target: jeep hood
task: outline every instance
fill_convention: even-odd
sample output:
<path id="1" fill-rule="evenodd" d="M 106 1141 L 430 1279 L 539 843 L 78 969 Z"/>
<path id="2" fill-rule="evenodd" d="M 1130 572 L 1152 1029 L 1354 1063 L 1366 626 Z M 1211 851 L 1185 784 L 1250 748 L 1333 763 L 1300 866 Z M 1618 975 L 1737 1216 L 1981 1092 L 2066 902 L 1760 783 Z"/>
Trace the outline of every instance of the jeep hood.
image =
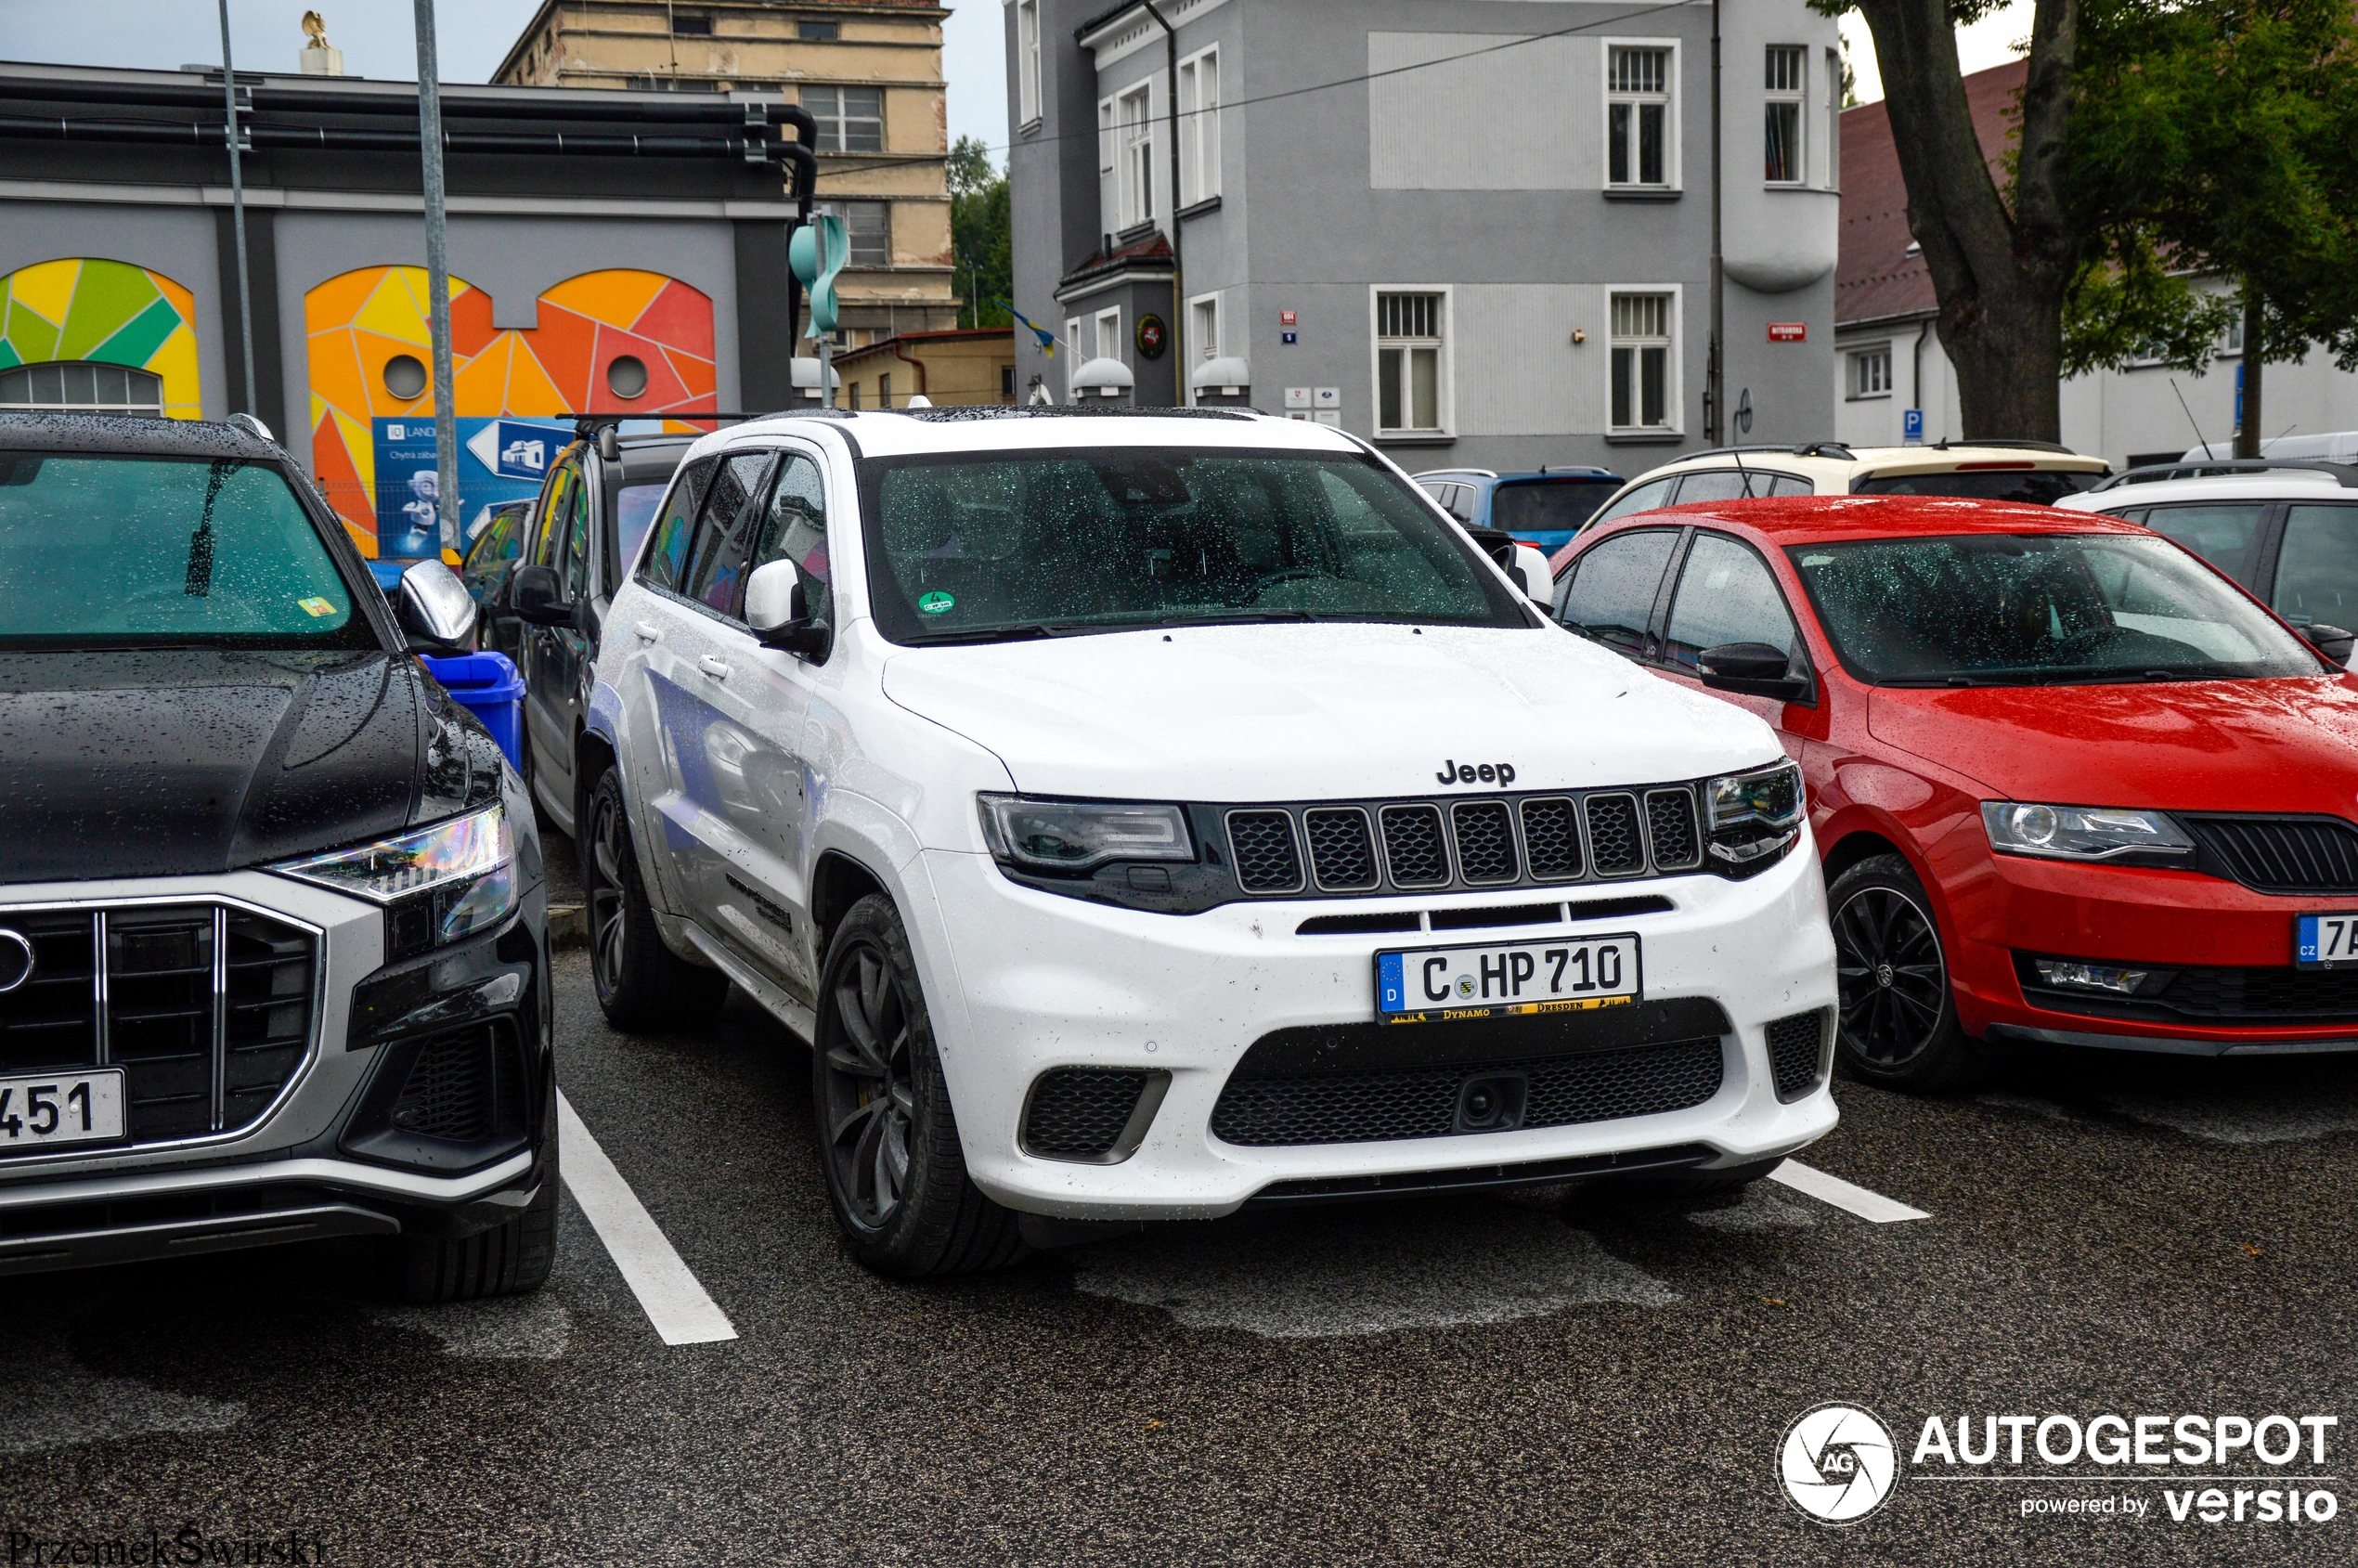
<path id="1" fill-rule="evenodd" d="M 170 650 L 15 653 L 0 656 L 0 880 L 15 883 L 213 874 L 369 839 L 499 797 L 496 748 L 410 658 L 375 654 Z"/>
<path id="2" fill-rule="evenodd" d="M 1776 760 L 1783 755 L 1768 726 L 1742 709 L 1650 675 L 1619 656 L 1558 630 L 1326 624 L 1179 628 L 895 652 L 884 668 L 883 688 L 894 702 L 991 750 L 1025 793 L 1216 802 L 1428 795 L 1497 784 L 1445 785 L 1438 776 L 1446 766 L 1511 765 L 1514 791 L 1634 784 L 1702 776 Z"/>

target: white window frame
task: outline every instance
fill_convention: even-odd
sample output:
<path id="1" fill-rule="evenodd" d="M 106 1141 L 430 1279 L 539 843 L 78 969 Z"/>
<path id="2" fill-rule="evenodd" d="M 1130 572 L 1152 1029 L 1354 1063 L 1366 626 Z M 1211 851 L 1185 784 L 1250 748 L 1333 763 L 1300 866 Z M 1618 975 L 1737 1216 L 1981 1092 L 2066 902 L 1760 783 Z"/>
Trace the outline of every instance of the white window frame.
<path id="1" fill-rule="evenodd" d="M 1123 331 L 1123 313 L 1119 305 L 1098 310 L 1093 319 L 1095 342 L 1093 357 L 1111 358 L 1127 365 L 1129 358 L 1126 350 L 1128 346 Z"/>
<path id="2" fill-rule="evenodd" d="M 1811 137 L 1807 132 L 1808 110 L 1808 51 L 1806 45 L 1773 43 L 1764 45 L 1764 100 L 1762 128 L 1763 136 L 1764 184 L 1773 188 L 1797 188 L 1807 185 Z M 1790 106 L 1794 143 L 1789 156 L 1790 178 L 1779 180 L 1766 177 L 1769 111 L 1777 106 Z M 1774 75 L 1774 63 L 1781 58 L 1796 67 L 1796 79 L 1788 85 L 1768 85 Z"/>
<path id="3" fill-rule="evenodd" d="M 1224 330 L 1224 305 L 1222 292 L 1211 292 L 1188 297 L 1185 350 L 1188 362 L 1179 366 L 1186 404 L 1194 406 L 1198 388 L 1193 385 L 1193 370 L 1219 356 L 1222 336 Z M 1208 315 L 1212 330 L 1207 334 L 1200 330 L 1200 324 Z"/>
<path id="4" fill-rule="evenodd" d="M 1825 153 L 1824 158 L 1824 188 L 1830 190 L 1839 190 L 1842 97 L 1842 79 L 1841 58 L 1838 50 L 1830 48 L 1823 51 L 1821 71 L 1823 82 Z"/>
<path id="5" fill-rule="evenodd" d="M 1850 401 L 1885 399 L 1894 396 L 1892 354 L 1892 343 L 1885 342 L 1845 350 L 1846 399 Z M 1866 372 L 1870 365 L 1879 362 L 1881 369 L 1880 385 L 1869 386 Z"/>
<path id="6" fill-rule="evenodd" d="M 1681 41 L 1674 38 L 1617 37 L 1600 40 L 1600 81 L 1604 83 L 1600 121 L 1600 176 L 1603 189 L 1620 191 L 1680 191 L 1683 188 L 1681 118 Z M 1665 107 L 1664 182 L 1652 185 L 1637 179 L 1616 182 L 1612 177 L 1611 144 L 1613 111 L 1619 104 L 1662 103 Z M 1613 57 L 1614 49 L 1654 49 L 1667 52 L 1664 91 L 1658 94 L 1620 92 L 1611 87 Z M 1643 165 L 1633 141 L 1633 175 Z"/>
<path id="7" fill-rule="evenodd" d="M 1181 207 L 1191 206 L 1222 194 L 1221 84 L 1219 48 L 1214 45 L 1181 60 L 1178 69 L 1182 166 Z"/>
<path id="8" fill-rule="evenodd" d="M 1043 119 L 1041 69 L 1042 65 L 1040 0 L 1016 0 L 1018 63 L 1018 106 L 1021 128 L 1036 127 Z"/>
<path id="9" fill-rule="evenodd" d="M 1074 396 L 1074 376 L 1079 367 L 1085 361 L 1081 348 L 1082 318 L 1071 317 L 1065 321 L 1065 337 L 1066 359 L 1065 381 L 1066 403 L 1072 403 Z"/>
<path id="10" fill-rule="evenodd" d="M 1454 418 L 1454 298 L 1451 285 L 1435 283 L 1387 283 L 1369 286 L 1370 358 L 1369 362 L 1370 425 L 1376 441 L 1453 438 L 1456 433 Z M 1385 348 L 1436 347 L 1436 426 L 1431 428 L 1409 426 L 1392 428 L 1382 426 L 1382 356 Z M 1436 295 L 1440 313 L 1437 334 L 1430 338 L 1386 338 L 1380 333 L 1383 297 L 1407 294 Z M 1409 391 L 1403 387 L 1403 412 L 1408 412 Z"/>
<path id="11" fill-rule="evenodd" d="M 1154 186 L 1156 128 L 1152 82 L 1150 78 L 1115 96 L 1117 150 L 1116 181 L 1118 219 L 1114 231 L 1118 233 L 1155 220 Z"/>
<path id="12" fill-rule="evenodd" d="M 1606 332 L 1608 352 L 1604 359 L 1607 423 L 1609 435 L 1658 437 L 1683 434 L 1683 286 L 1659 283 L 1626 283 L 1606 286 Z M 1657 425 L 1612 423 L 1613 350 L 1625 347 L 1665 346 L 1665 424 Z M 1613 321 L 1613 302 L 1621 295 L 1654 295 L 1667 299 L 1667 342 L 1651 337 L 1623 338 Z M 1642 414 L 1642 396 L 1636 411 Z"/>

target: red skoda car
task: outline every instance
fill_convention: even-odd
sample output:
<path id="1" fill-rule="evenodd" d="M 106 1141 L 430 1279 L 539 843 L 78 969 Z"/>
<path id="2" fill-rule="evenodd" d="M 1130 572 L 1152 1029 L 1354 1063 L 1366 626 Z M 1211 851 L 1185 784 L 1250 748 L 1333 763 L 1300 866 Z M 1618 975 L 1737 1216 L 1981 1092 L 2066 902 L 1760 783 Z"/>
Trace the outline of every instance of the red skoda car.
<path id="1" fill-rule="evenodd" d="M 1930 1089 L 1968 1082 L 1997 1044 L 2064 1044 L 2204 1054 L 2358 1050 L 2358 682 L 2196 555 L 2137 525 L 2048 508 L 1940 499 L 1768 499 L 1633 514 L 1585 534 L 1556 557 L 1558 621 L 1667 678 L 1723 695 L 1766 718 L 1804 769 L 1840 958 L 1840 1055 L 1859 1078 L 1890 1086 Z M 2347 632 L 2313 627 L 2321 642 L 2346 657 Z"/>

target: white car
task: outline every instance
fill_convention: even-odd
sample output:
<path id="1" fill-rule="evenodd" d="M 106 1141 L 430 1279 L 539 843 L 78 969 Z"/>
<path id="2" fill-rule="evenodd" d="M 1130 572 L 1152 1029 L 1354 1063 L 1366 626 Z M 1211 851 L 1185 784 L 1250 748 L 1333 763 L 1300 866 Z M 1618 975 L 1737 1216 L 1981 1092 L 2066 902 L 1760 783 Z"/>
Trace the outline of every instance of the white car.
<path id="1" fill-rule="evenodd" d="M 823 1166 L 840 1227 L 868 1266 L 903 1276 L 994 1265 L 1098 1221 L 1222 1216 L 1246 1204 L 1538 1183 L 1626 1172 L 1701 1186 L 1747 1182 L 1835 1124 L 1826 1081 L 1836 984 L 1823 893 L 1794 767 L 1757 718 L 1657 679 L 1558 629 L 1391 463 L 1339 430 L 1227 410 L 1134 413 L 1039 408 L 777 417 L 731 428 L 693 447 L 608 617 L 579 763 L 595 991 L 622 1028 L 685 1028 L 709 1017 L 730 979 L 810 1043 Z"/>
<path id="2" fill-rule="evenodd" d="M 2274 458 L 2239 460 L 2204 458 L 2198 454 L 2182 462 L 2134 468 L 2094 488 L 2055 503 L 2064 508 L 2123 517 L 2168 537 L 2237 580 L 2333 659 L 2347 663 L 2358 626 L 2358 465 L 2329 460 Z"/>

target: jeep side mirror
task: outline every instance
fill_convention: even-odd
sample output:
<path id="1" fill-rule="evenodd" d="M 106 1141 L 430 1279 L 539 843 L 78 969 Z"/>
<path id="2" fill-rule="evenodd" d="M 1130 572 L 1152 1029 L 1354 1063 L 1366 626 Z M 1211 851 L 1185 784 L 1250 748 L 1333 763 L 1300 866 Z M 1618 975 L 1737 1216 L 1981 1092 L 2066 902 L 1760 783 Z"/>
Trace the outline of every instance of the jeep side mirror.
<path id="1" fill-rule="evenodd" d="M 745 622 L 762 646 L 793 654 L 816 662 L 824 662 L 832 645 L 832 629 L 825 621 L 810 614 L 807 590 L 793 562 L 782 558 L 758 566 L 747 579 L 745 601 Z"/>
<path id="2" fill-rule="evenodd" d="M 1696 674 L 1705 688 L 1795 701 L 1807 696 L 1809 688 L 1807 677 L 1790 675 L 1788 654 L 1770 645 L 1756 642 L 1739 642 L 1717 645 L 1700 652 Z"/>
<path id="3" fill-rule="evenodd" d="M 2338 666 L 2348 667 L 2354 646 L 2358 644 L 2358 634 L 2339 627 L 2326 624 L 2309 624 L 2295 628 L 2320 654 Z"/>
<path id="4" fill-rule="evenodd" d="M 562 586 L 554 567 L 538 564 L 521 564 L 513 568 L 508 590 L 508 609 L 520 619 L 531 624 L 547 627 L 572 627 L 577 622 L 577 607 L 564 598 Z"/>
<path id="5" fill-rule="evenodd" d="M 457 575 L 440 560 L 424 560 L 408 566 L 400 577 L 395 605 L 397 620 L 415 650 L 421 648 L 442 653 L 464 653 L 473 641 L 478 612 L 476 603 Z"/>

